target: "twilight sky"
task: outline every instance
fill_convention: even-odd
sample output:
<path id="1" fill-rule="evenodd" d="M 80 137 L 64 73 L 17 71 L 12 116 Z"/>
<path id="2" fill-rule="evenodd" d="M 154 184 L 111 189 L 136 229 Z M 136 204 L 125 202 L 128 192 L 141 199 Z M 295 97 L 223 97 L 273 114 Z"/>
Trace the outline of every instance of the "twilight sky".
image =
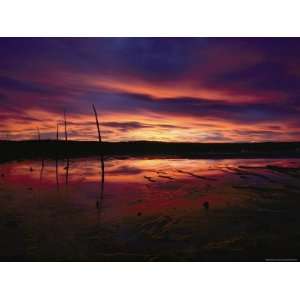
<path id="1" fill-rule="evenodd" d="M 63 110 L 66 109 L 69 123 L 69 137 L 75 140 L 95 140 L 97 136 L 92 107 L 92 102 L 96 106 L 101 124 L 103 139 L 107 141 L 130 140 L 147 140 L 209 142 L 266 141 L 300 141 L 300 38 L 0 38 L 0 139 L 36 139 L 36 127 L 40 128 L 41 138 L 56 138 L 56 122 L 62 124 Z"/>

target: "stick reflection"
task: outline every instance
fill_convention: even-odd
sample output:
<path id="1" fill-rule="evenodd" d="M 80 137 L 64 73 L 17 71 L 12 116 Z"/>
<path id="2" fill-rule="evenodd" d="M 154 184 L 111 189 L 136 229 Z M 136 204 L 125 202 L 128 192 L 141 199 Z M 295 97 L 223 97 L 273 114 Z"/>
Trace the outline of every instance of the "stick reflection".
<path id="1" fill-rule="evenodd" d="M 56 172 L 56 187 L 58 191 L 59 189 L 59 181 L 58 166 L 58 159 L 56 158 L 55 170 Z"/>
<path id="2" fill-rule="evenodd" d="M 65 168 L 66 171 L 65 176 L 65 183 L 67 187 L 69 180 L 69 166 L 70 162 L 69 164 L 69 158 L 67 158 L 67 162 Z"/>
<path id="3" fill-rule="evenodd" d="M 105 168 L 103 155 L 101 155 L 100 160 L 100 165 L 101 169 L 100 174 L 101 178 L 100 185 L 100 199 L 97 199 L 96 204 L 97 209 L 100 210 L 101 210 L 103 203 L 104 191 L 105 173 Z"/>
<path id="4" fill-rule="evenodd" d="M 41 186 L 42 183 L 44 169 L 44 158 L 41 163 L 40 175 L 39 182 Z"/>

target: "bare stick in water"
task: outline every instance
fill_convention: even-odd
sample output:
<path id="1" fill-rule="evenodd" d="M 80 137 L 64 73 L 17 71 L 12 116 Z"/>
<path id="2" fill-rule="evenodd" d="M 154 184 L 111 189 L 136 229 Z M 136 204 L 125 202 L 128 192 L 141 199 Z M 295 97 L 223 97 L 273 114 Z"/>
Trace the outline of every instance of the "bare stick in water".
<path id="1" fill-rule="evenodd" d="M 97 112 L 95 107 L 93 103 L 92 106 L 94 111 L 96 122 L 98 133 L 98 138 L 100 143 L 102 142 L 100 128 L 98 118 Z"/>
<path id="2" fill-rule="evenodd" d="M 58 153 L 56 153 L 56 182 L 57 190 L 59 190 L 59 183 L 58 168 Z M 56 138 L 57 144 L 58 146 L 59 136 L 59 122 L 57 122 Z"/>
<path id="3" fill-rule="evenodd" d="M 38 126 L 37 128 L 37 133 L 38 141 L 40 141 L 41 140 L 40 135 L 40 131 Z"/>
<path id="4" fill-rule="evenodd" d="M 67 143 L 68 139 L 67 128 L 66 113 L 66 110 L 64 110 L 64 120 L 65 134 L 65 140 Z"/>
<path id="5" fill-rule="evenodd" d="M 100 199 L 100 203 L 98 199 L 96 203 L 96 208 L 101 210 L 102 202 L 103 202 L 104 184 L 104 171 L 105 173 L 104 166 L 104 160 L 102 150 L 101 152 L 100 158 L 101 166 L 101 184 Z M 94 104 L 92 105 L 95 116 L 96 122 L 97 127 L 99 144 L 101 145 L 102 141 L 100 129 L 97 112 L 95 107 Z"/>
<path id="6" fill-rule="evenodd" d="M 37 127 L 37 131 L 38 141 L 40 142 L 41 141 L 41 137 L 39 127 Z M 44 157 L 42 160 L 41 176 L 42 178 L 43 167 L 44 169 Z"/>
<path id="7" fill-rule="evenodd" d="M 66 145 L 68 144 L 68 140 L 67 127 L 66 114 L 66 110 L 64 110 L 64 119 L 65 135 L 65 139 Z M 66 170 L 66 185 L 68 185 L 68 180 L 69 164 L 69 160 L 68 153 L 66 153 L 67 159 L 67 164 L 65 168 Z"/>
<path id="8" fill-rule="evenodd" d="M 57 143 L 59 140 L 59 122 L 57 122 L 57 125 L 56 138 Z"/>

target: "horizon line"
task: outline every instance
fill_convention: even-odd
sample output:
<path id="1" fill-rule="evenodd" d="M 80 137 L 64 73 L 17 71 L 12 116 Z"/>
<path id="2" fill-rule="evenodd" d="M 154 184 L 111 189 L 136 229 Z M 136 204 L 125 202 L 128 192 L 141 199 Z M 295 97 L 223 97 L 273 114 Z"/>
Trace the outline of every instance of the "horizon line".
<path id="1" fill-rule="evenodd" d="M 143 142 L 150 143 L 155 143 L 176 144 L 252 144 L 273 143 L 300 143 L 300 141 L 249 141 L 245 141 L 217 142 L 218 141 L 212 142 L 195 142 L 173 141 L 168 141 L 146 140 L 128 140 L 126 141 L 102 141 L 102 143 L 139 143 Z M 66 143 L 66 141 L 62 139 L 58 140 L 54 139 L 45 139 L 37 140 L 39 139 L 21 140 L 4 140 L 0 139 L 0 142 L 54 142 L 59 142 Z M 96 140 L 68 140 L 68 143 L 71 142 L 87 143 L 92 142 L 98 143 L 100 141 Z"/>

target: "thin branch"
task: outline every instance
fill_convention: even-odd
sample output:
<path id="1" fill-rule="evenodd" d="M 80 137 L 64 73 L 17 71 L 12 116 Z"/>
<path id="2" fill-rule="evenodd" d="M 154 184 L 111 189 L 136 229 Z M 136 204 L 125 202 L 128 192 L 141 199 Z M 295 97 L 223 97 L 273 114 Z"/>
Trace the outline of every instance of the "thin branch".
<path id="1" fill-rule="evenodd" d="M 102 142 L 100 128 L 98 118 L 97 112 L 95 107 L 93 103 L 92 106 L 94 111 L 96 122 L 98 133 L 98 138 L 100 143 Z"/>
<path id="2" fill-rule="evenodd" d="M 67 127 L 66 114 L 66 110 L 64 110 L 64 123 L 65 133 L 65 137 L 66 147 L 68 144 L 68 140 Z M 68 185 L 68 179 L 69 163 L 69 159 L 68 155 L 67 146 L 66 148 L 67 164 L 65 168 L 66 170 L 66 185 Z"/>
<path id="3" fill-rule="evenodd" d="M 56 156 L 56 185 L 58 191 L 59 189 L 59 181 L 58 166 L 58 151 L 57 149 Z M 59 122 L 57 122 L 56 135 L 57 146 L 58 146 L 59 138 Z"/>
<path id="4" fill-rule="evenodd" d="M 39 127 L 37 127 L 37 131 L 38 141 L 40 142 L 41 141 L 41 137 Z M 42 177 L 42 174 L 44 166 L 44 158 L 42 158 L 42 165 L 41 172 L 41 176 L 40 181 Z M 41 150 L 42 152 L 42 149 Z"/>
<path id="5" fill-rule="evenodd" d="M 42 140 L 41 139 L 39 127 L 37 127 L 37 133 L 38 141 Z"/>
<path id="6" fill-rule="evenodd" d="M 66 110 L 64 110 L 64 120 L 65 134 L 65 141 L 68 142 L 67 126 L 66 115 Z"/>
<path id="7" fill-rule="evenodd" d="M 104 194 L 104 160 L 102 150 L 101 148 L 100 153 L 101 171 L 101 184 L 100 199 L 100 203 L 98 199 L 96 202 L 96 208 L 101 210 Z M 97 128 L 98 133 L 99 145 L 101 145 L 102 141 L 100 129 L 97 112 L 95 107 L 94 104 L 92 104 L 93 110 L 94 111 Z"/>
<path id="8" fill-rule="evenodd" d="M 59 140 L 59 122 L 57 122 L 57 126 L 56 137 L 57 143 Z"/>

